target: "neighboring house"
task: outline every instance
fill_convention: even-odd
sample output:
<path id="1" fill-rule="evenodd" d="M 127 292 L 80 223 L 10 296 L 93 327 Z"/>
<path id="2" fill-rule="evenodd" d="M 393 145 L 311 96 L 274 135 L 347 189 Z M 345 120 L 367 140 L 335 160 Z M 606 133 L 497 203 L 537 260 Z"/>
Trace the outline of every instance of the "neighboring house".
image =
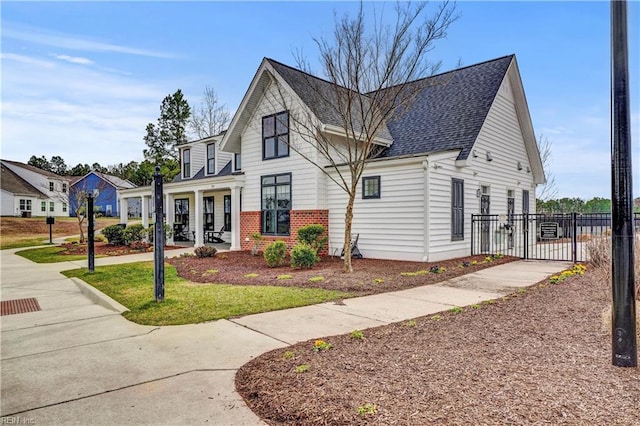
<path id="1" fill-rule="evenodd" d="M 31 216 L 69 216 L 69 203 L 68 192 L 70 179 L 30 165 L 14 161 L 0 160 L 2 167 L 2 215 Z"/>
<path id="2" fill-rule="evenodd" d="M 108 217 L 115 216 L 120 216 L 120 207 L 117 192 L 119 190 L 135 188 L 136 186 L 131 182 L 112 175 L 92 171 L 84 176 L 78 177 L 71 183 L 69 193 L 70 215 L 74 217 L 77 215 L 77 210 L 82 207 L 80 203 L 84 204 L 85 197 L 77 197 L 81 193 L 90 193 L 94 194 L 94 212 Z M 140 200 L 132 200 L 125 211 L 128 217 L 140 217 L 141 211 Z"/>
<path id="3" fill-rule="evenodd" d="M 434 76 L 413 84 L 417 93 L 415 101 L 400 116 L 390 120 L 378 139 L 380 153 L 369 162 L 360 183 L 355 205 L 352 232 L 360 234 L 359 249 L 366 257 L 430 261 L 469 255 L 471 246 L 471 214 L 486 213 L 506 215 L 510 213 L 535 212 L 535 187 L 546 181 L 515 56 L 511 55 Z M 345 139 L 334 116 L 318 107 L 309 88 L 310 78 L 320 89 L 329 83 L 272 60 L 264 58 L 228 129 L 224 134 L 180 146 L 181 176 L 165 186 L 167 222 L 183 225 L 192 233 L 196 246 L 205 243 L 205 228 L 211 224 L 215 230 L 222 224 L 230 229 L 231 249 L 250 249 L 252 233 L 259 232 L 269 241 L 280 239 L 293 245 L 298 227 L 311 223 L 321 223 L 329 229 L 329 253 L 338 253 L 342 245 L 347 195 L 320 170 L 290 147 L 300 147 L 301 137 L 291 125 L 288 114 L 298 114 L 321 123 L 325 132 L 338 140 Z M 150 188 L 119 191 L 121 197 L 151 197 Z M 310 149 L 305 155 L 318 160 L 318 154 Z M 278 103 L 277 99 L 287 99 L 288 107 Z"/>

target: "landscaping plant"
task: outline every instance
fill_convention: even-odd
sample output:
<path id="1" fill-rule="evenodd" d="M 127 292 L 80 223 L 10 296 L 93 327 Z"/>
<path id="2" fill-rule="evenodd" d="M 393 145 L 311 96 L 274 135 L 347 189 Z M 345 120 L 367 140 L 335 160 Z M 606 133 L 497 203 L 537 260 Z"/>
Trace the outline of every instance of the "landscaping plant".
<path id="1" fill-rule="evenodd" d="M 201 247 L 197 247 L 194 251 L 195 255 L 199 258 L 212 257 L 216 256 L 217 250 L 215 247 L 208 246 L 199 246 Z"/>
<path id="2" fill-rule="evenodd" d="M 107 227 L 102 230 L 102 234 L 104 235 L 110 245 L 123 245 L 125 242 L 124 229 L 121 225 L 117 224 L 113 225 Z"/>
<path id="3" fill-rule="evenodd" d="M 287 248 L 285 242 L 280 240 L 276 240 L 278 241 L 274 241 L 265 247 L 263 256 L 264 256 L 266 262 L 269 267 L 276 267 L 281 266 L 284 262 L 286 256 L 286 252 Z"/>
<path id="4" fill-rule="evenodd" d="M 296 268 L 311 268 L 316 265 L 319 260 L 316 249 L 305 243 L 297 243 L 291 251 L 291 267 Z"/>
<path id="5" fill-rule="evenodd" d="M 297 232 L 297 240 L 301 243 L 305 244 L 311 247 L 318 253 L 322 251 L 327 241 L 327 237 L 325 233 L 325 227 L 320 224 L 311 224 L 300 227 Z"/>

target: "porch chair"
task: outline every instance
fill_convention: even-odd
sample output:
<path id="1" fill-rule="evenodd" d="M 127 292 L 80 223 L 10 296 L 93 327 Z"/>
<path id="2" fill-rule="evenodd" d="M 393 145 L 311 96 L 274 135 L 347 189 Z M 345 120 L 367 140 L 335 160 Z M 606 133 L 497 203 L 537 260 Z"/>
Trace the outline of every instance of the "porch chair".
<path id="1" fill-rule="evenodd" d="M 220 229 L 220 230 L 216 232 L 214 231 L 207 231 L 205 232 L 206 238 L 206 242 L 213 243 L 225 243 L 225 241 L 221 238 L 224 232 L 225 226 L 223 225 Z"/>
<path id="2" fill-rule="evenodd" d="M 359 233 L 355 234 L 351 234 L 350 244 L 351 250 L 351 257 L 354 258 L 362 259 L 364 257 L 363 256 L 358 247 Z M 344 249 L 342 249 L 341 256 L 342 257 L 344 257 Z"/>

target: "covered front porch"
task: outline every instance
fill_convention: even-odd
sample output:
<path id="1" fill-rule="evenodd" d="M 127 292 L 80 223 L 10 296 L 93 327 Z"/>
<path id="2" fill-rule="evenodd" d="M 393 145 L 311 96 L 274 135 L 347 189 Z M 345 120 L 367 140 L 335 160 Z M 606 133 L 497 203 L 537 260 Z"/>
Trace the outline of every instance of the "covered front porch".
<path id="1" fill-rule="evenodd" d="M 212 244 L 220 244 L 231 250 L 240 250 L 240 221 L 241 199 L 244 176 L 240 175 L 217 177 L 179 182 L 165 183 L 163 189 L 164 221 L 173 232 L 167 239 L 167 244 L 192 244 L 196 247 Z M 120 217 L 121 223 L 128 223 L 128 204 L 130 199 L 141 199 L 142 224 L 145 228 L 154 224 L 153 187 L 143 187 L 118 191 L 118 197 L 122 207 Z"/>

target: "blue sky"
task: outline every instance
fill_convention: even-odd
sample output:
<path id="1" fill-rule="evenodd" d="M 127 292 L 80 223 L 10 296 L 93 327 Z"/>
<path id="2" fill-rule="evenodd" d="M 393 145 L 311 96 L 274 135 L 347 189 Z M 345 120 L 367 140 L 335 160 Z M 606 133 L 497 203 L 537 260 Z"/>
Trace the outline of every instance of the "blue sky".
<path id="1" fill-rule="evenodd" d="M 229 110 L 236 110 L 263 56 L 295 66 L 294 51 L 302 50 L 313 66 L 318 53 L 312 38 L 331 35 L 335 13 L 341 16 L 358 8 L 355 2 L 7 2 L 1 2 L 2 158 L 26 162 L 31 155 L 60 155 L 69 166 L 97 162 L 103 165 L 143 160 L 145 124 L 156 121 L 162 99 L 180 87 L 193 107 L 198 105 L 205 86 L 214 87 Z M 459 61 L 466 66 L 512 53 L 516 53 L 536 135 L 550 138 L 553 148 L 552 172 L 556 179 L 560 197 L 610 197 L 610 2 L 488 2 L 462 1 L 456 5 L 461 18 L 450 27 L 448 38 L 438 43 L 431 56 L 442 61 L 442 71 L 455 68 Z M 638 133 L 639 121 L 639 2 L 628 3 L 630 55 L 632 135 L 634 143 L 634 196 L 640 196 Z"/>

